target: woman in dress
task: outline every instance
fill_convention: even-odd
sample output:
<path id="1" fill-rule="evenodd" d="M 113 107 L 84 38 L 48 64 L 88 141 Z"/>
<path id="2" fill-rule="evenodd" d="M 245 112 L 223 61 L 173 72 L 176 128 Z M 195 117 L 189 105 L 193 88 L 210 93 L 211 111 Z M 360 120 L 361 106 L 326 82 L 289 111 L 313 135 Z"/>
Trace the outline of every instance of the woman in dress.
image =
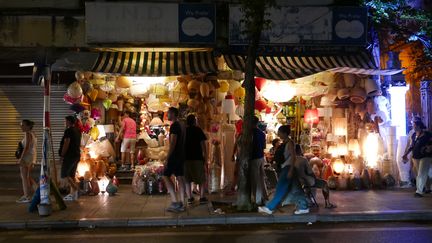
<path id="1" fill-rule="evenodd" d="M 26 119 L 21 122 L 21 128 L 25 135 L 21 142 L 24 148 L 22 153 L 20 157 L 17 162 L 20 166 L 20 173 L 22 181 L 23 192 L 23 196 L 16 201 L 18 203 L 26 203 L 30 202 L 31 191 L 33 185 L 36 185 L 36 183 L 31 176 L 31 171 L 36 161 L 36 157 L 37 153 L 36 150 L 37 140 L 34 132 L 33 131 L 34 122 Z"/>

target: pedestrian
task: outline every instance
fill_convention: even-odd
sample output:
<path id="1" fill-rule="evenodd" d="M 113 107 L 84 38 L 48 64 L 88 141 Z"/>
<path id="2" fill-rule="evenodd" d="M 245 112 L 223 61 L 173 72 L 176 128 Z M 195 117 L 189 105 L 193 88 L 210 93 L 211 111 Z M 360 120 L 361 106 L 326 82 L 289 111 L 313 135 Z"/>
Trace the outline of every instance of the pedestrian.
<path id="1" fill-rule="evenodd" d="M 30 202 L 30 192 L 33 186 L 36 187 L 37 185 L 31 176 L 31 172 L 36 160 L 37 151 L 36 153 L 37 139 L 35 134 L 33 130 L 34 122 L 26 119 L 21 121 L 21 130 L 25 133 L 24 137 L 21 142 L 22 149 L 21 154 L 19 154 L 17 163 L 19 164 L 20 168 L 20 173 L 22 184 L 23 192 L 23 196 L 19 198 L 16 202 L 19 203 L 26 203 Z"/>
<path id="2" fill-rule="evenodd" d="M 292 184 L 296 184 L 299 185 L 299 183 L 293 183 L 298 181 L 298 178 L 295 177 L 294 169 L 296 165 L 296 161 L 297 159 L 295 149 L 295 143 L 289 136 L 291 132 L 289 125 L 282 125 L 278 130 L 278 135 L 281 139 L 282 143 L 279 147 L 275 153 L 275 160 L 281 164 L 281 171 L 276 188 L 275 194 L 271 201 L 270 201 L 264 206 L 257 208 L 260 213 L 272 214 L 273 212 L 286 196 L 292 188 Z M 306 198 L 303 193 L 297 193 L 295 197 L 296 210 L 293 214 L 305 214 L 309 212 L 308 204 Z M 298 187 L 294 189 L 298 191 Z"/>
<path id="3" fill-rule="evenodd" d="M 186 120 L 187 124 L 186 132 L 185 145 L 186 152 L 185 156 L 185 166 L 186 194 L 188 198 L 188 204 L 192 204 L 194 200 L 191 189 L 192 183 L 199 185 L 200 200 L 199 201 L 201 205 L 208 202 L 207 198 L 204 195 L 205 191 L 204 187 L 206 181 L 205 170 L 207 155 L 206 136 L 201 128 L 197 126 L 197 121 L 195 115 L 189 115 Z"/>
<path id="4" fill-rule="evenodd" d="M 122 114 L 122 121 L 120 130 L 116 139 L 116 143 L 122 139 L 121 148 L 121 165 L 120 170 L 126 170 L 126 166 L 125 164 L 128 151 L 130 156 L 131 170 L 134 170 L 135 158 L 136 133 L 136 123 L 131 117 L 130 111 L 124 111 Z"/>
<path id="5" fill-rule="evenodd" d="M 183 128 L 181 124 L 178 119 L 179 113 L 178 108 L 170 107 L 168 111 L 168 120 L 172 122 L 170 127 L 169 140 L 169 149 L 167 159 L 164 170 L 163 175 L 163 179 L 171 198 L 171 205 L 167 209 L 167 211 L 174 212 L 181 212 L 185 210 L 184 206 L 185 192 L 184 166 L 185 154 L 185 150 L 184 145 L 185 141 L 185 133 Z M 173 181 L 170 179 L 173 174 L 176 178 L 178 183 L 179 191 L 179 201 L 177 198 Z"/>
<path id="6" fill-rule="evenodd" d="M 264 166 L 265 162 L 264 151 L 266 144 L 266 140 L 264 132 L 258 128 L 259 122 L 258 117 L 254 116 L 252 120 L 253 133 L 252 144 L 252 149 L 250 159 L 250 171 L 251 191 L 255 198 L 255 203 L 262 206 L 267 199 L 267 192 L 265 184 L 264 171 Z"/>
<path id="7" fill-rule="evenodd" d="M 296 148 L 297 162 L 295 167 L 300 182 L 306 192 L 307 196 L 312 193 L 312 188 L 318 188 L 322 189 L 322 193 L 325 200 L 325 208 L 330 209 L 336 208 L 336 206 L 330 202 L 330 192 L 327 181 L 316 177 L 308 160 L 304 157 L 303 152 L 300 145 L 296 143 Z"/>
<path id="8" fill-rule="evenodd" d="M 421 121 L 421 118 L 417 116 L 413 116 L 411 121 L 412 127 L 407 136 L 408 136 L 408 142 L 406 146 L 405 151 L 402 157 L 403 163 L 405 163 L 410 162 L 411 168 L 411 173 L 410 173 L 414 181 L 418 174 L 418 169 L 419 161 L 415 159 L 412 158 L 412 152 L 414 143 L 416 138 L 415 123 L 417 121 Z M 411 187 L 410 183 L 408 181 L 404 181 L 400 183 L 402 188 L 407 188 Z"/>
<path id="9" fill-rule="evenodd" d="M 63 136 L 61 141 L 59 150 L 60 160 L 62 161 L 61 174 L 61 178 L 66 179 L 69 185 L 70 189 L 70 193 L 66 196 L 64 198 L 65 201 L 73 201 L 78 199 L 78 186 L 75 179 L 77 166 L 80 160 L 80 152 L 81 134 L 80 130 L 76 126 L 76 118 L 73 116 L 65 116 L 65 123 L 66 129 Z"/>
<path id="10" fill-rule="evenodd" d="M 414 121 L 414 128 L 416 132 L 416 137 L 414 142 L 412 151 L 413 153 L 413 159 L 418 160 L 419 164 L 418 168 L 418 172 L 416 180 L 416 185 L 417 191 L 416 189 L 415 197 L 423 197 L 425 187 L 427 182 L 429 169 L 431 165 L 432 159 L 432 134 L 428 131 L 425 130 L 426 128 L 422 121 Z"/>

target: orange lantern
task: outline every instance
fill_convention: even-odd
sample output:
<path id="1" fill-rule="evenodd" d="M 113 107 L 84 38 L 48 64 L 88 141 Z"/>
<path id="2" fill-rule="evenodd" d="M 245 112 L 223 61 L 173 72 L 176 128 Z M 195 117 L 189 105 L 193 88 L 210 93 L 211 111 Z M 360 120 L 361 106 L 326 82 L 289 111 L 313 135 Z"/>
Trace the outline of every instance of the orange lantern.
<path id="1" fill-rule="evenodd" d="M 309 124 L 317 124 L 319 122 L 318 109 L 307 109 L 306 111 L 305 109 L 304 118 L 305 122 Z"/>

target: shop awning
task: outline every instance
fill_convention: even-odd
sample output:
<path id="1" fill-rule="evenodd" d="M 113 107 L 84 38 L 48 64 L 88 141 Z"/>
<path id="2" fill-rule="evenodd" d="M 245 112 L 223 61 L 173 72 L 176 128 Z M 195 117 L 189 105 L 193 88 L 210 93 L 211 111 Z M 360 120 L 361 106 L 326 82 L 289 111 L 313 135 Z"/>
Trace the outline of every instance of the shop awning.
<path id="1" fill-rule="evenodd" d="M 212 52 L 208 51 L 190 51 L 186 52 L 100 52 L 98 57 L 91 71 L 96 72 L 111 73 L 127 75 L 150 76 L 168 76 L 186 74 L 204 73 L 217 71 L 217 66 L 215 58 Z"/>
<path id="2" fill-rule="evenodd" d="M 294 79 L 310 75 L 324 71 L 328 71 L 359 74 L 368 75 L 392 75 L 400 72 L 403 70 L 380 70 L 374 65 L 370 56 L 365 51 L 350 55 L 337 55 L 305 56 L 258 56 L 256 62 L 256 76 L 262 77 L 275 80 L 285 80 Z M 231 69 L 245 71 L 246 56 L 234 54 L 225 54 L 224 58 L 227 64 Z"/>

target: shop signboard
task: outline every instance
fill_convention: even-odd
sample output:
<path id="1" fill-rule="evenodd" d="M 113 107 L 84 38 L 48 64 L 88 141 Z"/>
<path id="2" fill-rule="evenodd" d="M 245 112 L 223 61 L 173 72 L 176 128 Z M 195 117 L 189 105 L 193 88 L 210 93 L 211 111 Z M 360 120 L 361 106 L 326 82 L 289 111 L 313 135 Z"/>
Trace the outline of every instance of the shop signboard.
<path id="1" fill-rule="evenodd" d="M 215 43 L 215 18 L 216 14 L 215 10 L 215 6 L 211 4 L 179 4 L 179 43 Z"/>
<path id="2" fill-rule="evenodd" d="M 88 43 L 150 43 L 165 44 L 188 43 L 214 43 L 215 39 L 215 8 L 213 4 L 188 4 L 166 3 L 145 3 L 131 2 L 127 3 L 109 2 L 86 2 L 86 38 Z"/>
<path id="3" fill-rule="evenodd" d="M 262 32 L 261 41 L 261 45 L 321 45 L 325 44 L 332 45 L 336 44 L 353 45 L 363 45 L 366 43 L 367 21 L 367 12 L 365 8 L 357 7 L 327 7 L 323 6 L 303 7 L 290 6 L 270 9 L 268 12 L 269 19 L 272 27 Z M 246 36 L 243 32 L 244 28 L 242 21 L 243 15 L 238 5 L 230 5 L 229 20 L 229 41 L 230 45 L 247 45 L 247 40 Z"/>

